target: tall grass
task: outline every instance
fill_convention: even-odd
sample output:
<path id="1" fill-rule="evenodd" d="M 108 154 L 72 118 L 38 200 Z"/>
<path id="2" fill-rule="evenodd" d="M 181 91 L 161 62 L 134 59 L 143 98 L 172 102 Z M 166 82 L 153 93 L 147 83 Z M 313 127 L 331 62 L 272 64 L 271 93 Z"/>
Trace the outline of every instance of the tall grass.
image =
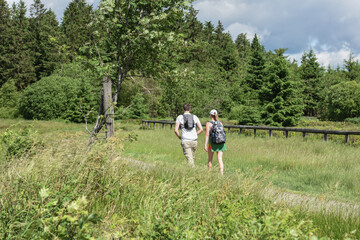
<path id="1" fill-rule="evenodd" d="M 24 155 L 0 161 L 0 206 L 0 239 L 120 239 L 125 238 L 148 239 L 305 239 L 320 237 L 343 238 L 356 239 L 356 233 L 351 233 L 355 224 L 350 225 L 349 230 L 341 229 L 334 232 L 321 226 L 317 227 L 306 214 L 302 215 L 283 206 L 275 205 L 258 194 L 267 185 L 266 168 L 251 169 L 251 164 L 246 168 L 234 167 L 230 165 L 231 149 L 227 153 L 227 172 L 224 178 L 215 170 L 209 173 L 206 168 L 206 159 L 203 155 L 200 142 L 197 158 L 197 166 L 192 169 L 187 166 L 182 154 L 180 144 L 171 132 L 162 130 L 150 131 L 139 130 L 133 123 L 120 124 L 121 131 L 116 133 L 116 137 L 106 144 L 98 143 L 88 152 L 86 147 L 87 137 L 78 125 L 57 124 L 41 122 L 47 131 L 39 129 L 37 138 L 42 140 L 42 144 L 36 146 Z M 232 149 L 231 142 L 234 138 L 230 136 L 228 148 Z"/>
<path id="2" fill-rule="evenodd" d="M 228 151 L 224 153 L 225 172 L 232 173 L 239 171 L 245 174 L 255 169 L 265 172 L 269 175 L 269 179 L 274 185 L 291 191 L 304 192 L 309 194 L 326 196 L 332 199 L 351 201 L 359 204 L 360 194 L 360 178 L 357 177 L 360 169 L 360 147 L 335 142 L 312 139 L 304 139 L 296 136 L 288 139 L 261 137 L 250 137 L 231 133 L 227 135 L 228 140 L 226 144 Z M 155 162 L 169 162 L 182 165 L 186 164 L 179 141 L 170 129 L 146 129 L 142 130 L 135 127 L 132 131 L 125 124 L 123 134 L 131 133 L 139 136 L 137 141 L 125 143 L 125 155 L 146 161 Z M 207 154 L 203 151 L 204 135 L 199 136 L 196 165 L 206 167 L 207 162 Z"/>

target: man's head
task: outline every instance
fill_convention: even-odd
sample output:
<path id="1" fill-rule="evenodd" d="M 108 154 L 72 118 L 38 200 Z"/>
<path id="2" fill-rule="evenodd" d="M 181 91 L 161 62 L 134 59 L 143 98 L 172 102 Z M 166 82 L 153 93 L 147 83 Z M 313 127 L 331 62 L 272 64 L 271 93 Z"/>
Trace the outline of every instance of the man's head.
<path id="1" fill-rule="evenodd" d="M 185 111 L 189 111 L 190 113 L 191 109 L 191 105 L 189 103 L 185 103 L 183 106 L 183 110 Z"/>

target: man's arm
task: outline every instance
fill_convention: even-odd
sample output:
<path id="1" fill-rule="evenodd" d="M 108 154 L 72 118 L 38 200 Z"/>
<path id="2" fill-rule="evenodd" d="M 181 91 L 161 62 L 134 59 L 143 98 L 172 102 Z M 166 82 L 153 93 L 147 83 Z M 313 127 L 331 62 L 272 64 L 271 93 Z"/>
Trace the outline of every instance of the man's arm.
<path id="1" fill-rule="evenodd" d="M 202 126 L 200 122 L 197 122 L 196 124 L 198 129 L 197 134 L 198 136 L 202 131 L 203 133 L 203 129 Z"/>
<path id="2" fill-rule="evenodd" d="M 176 136 L 180 139 L 181 139 L 181 135 L 179 133 L 179 128 L 180 124 L 177 122 L 176 121 L 174 131 Z"/>

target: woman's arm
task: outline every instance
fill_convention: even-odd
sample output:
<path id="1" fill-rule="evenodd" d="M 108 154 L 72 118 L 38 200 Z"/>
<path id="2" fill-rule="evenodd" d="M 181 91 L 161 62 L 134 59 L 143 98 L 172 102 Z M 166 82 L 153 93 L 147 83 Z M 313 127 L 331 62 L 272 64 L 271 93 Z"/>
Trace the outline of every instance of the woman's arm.
<path id="1" fill-rule="evenodd" d="M 207 153 L 208 150 L 208 142 L 209 138 L 210 130 L 212 126 L 213 125 L 209 122 L 207 122 L 206 125 L 205 141 L 205 146 L 204 148 Z"/>

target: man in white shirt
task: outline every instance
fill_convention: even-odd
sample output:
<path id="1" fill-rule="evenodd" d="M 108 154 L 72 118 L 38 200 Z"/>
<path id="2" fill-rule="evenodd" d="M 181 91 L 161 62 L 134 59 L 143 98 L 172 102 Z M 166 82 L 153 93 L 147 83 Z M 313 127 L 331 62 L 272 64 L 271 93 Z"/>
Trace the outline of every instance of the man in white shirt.
<path id="1" fill-rule="evenodd" d="M 201 123 L 197 116 L 190 113 L 191 107 L 189 103 L 185 103 L 183 107 L 184 114 L 178 116 L 176 120 L 175 127 L 174 131 L 178 138 L 181 139 L 181 145 L 183 149 L 183 152 L 190 166 L 194 167 L 194 162 L 195 154 L 197 146 L 197 137 L 203 130 Z M 179 133 L 179 127 L 181 130 L 181 136 Z"/>

